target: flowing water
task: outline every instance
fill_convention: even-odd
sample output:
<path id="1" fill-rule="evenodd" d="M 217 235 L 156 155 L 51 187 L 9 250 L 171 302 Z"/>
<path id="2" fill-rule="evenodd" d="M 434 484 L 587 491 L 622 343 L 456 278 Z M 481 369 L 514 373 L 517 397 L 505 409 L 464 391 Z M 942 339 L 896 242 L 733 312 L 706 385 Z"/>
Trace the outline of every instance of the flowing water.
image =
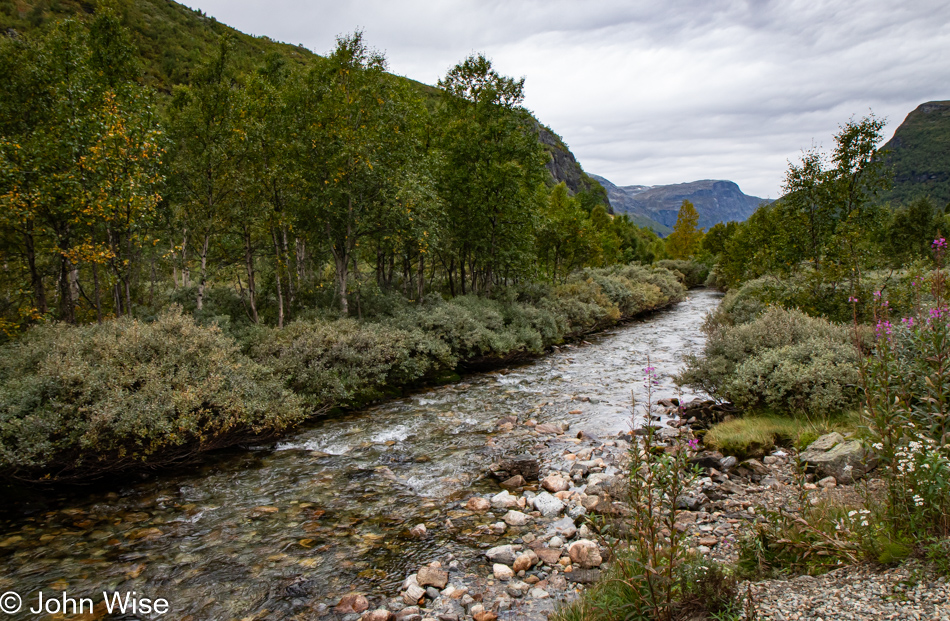
<path id="1" fill-rule="evenodd" d="M 496 539 L 467 512 L 451 510 L 472 491 L 497 492 L 497 485 L 481 477 L 499 449 L 495 445 L 497 419 L 511 414 L 544 422 L 566 421 L 575 429 L 604 437 L 631 429 L 631 389 L 643 399 L 643 373 L 648 354 L 661 379 L 653 397 L 677 396 L 669 375 L 680 368 L 684 354 L 702 348 L 701 319 L 720 302 L 717 293 L 700 289 L 674 307 L 590 338 L 589 343 L 566 347 L 524 366 L 467 377 L 464 382 L 435 388 L 365 410 L 317 422 L 274 445 L 219 454 L 192 471 L 132 481 L 123 487 L 76 496 L 17 500 L 0 515 L 0 592 L 16 591 L 26 604 L 16 619 L 37 618 L 27 612 L 39 595 L 102 600 L 102 591 L 135 592 L 140 597 L 167 599 L 175 619 L 304 618 L 313 602 L 333 602 L 351 589 L 393 595 L 405 576 L 432 559 L 472 559 Z M 529 450 L 539 439 L 525 432 L 505 448 Z M 429 526 L 428 536 L 417 540 L 407 531 L 420 522 Z M 110 618 L 139 618 L 130 614 Z"/>

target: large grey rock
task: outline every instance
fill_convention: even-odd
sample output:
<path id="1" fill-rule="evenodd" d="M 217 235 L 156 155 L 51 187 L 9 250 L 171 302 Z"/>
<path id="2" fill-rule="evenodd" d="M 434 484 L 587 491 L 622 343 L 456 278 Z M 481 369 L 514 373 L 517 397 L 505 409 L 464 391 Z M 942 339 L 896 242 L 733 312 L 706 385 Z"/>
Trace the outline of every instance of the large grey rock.
<path id="1" fill-rule="evenodd" d="M 835 446 L 845 441 L 845 438 L 839 433 L 833 432 L 828 434 L 823 435 L 813 442 L 807 447 L 805 452 L 823 452 L 831 450 Z"/>
<path id="2" fill-rule="evenodd" d="M 490 501 L 492 507 L 496 509 L 510 509 L 518 505 L 518 500 L 506 490 L 492 497 Z"/>
<path id="3" fill-rule="evenodd" d="M 503 545 L 488 549 L 485 553 L 486 557 L 493 563 L 499 563 L 512 566 L 516 558 L 515 552 L 511 545 Z"/>
<path id="4" fill-rule="evenodd" d="M 810 445 L 807 450 L 798 457 L 808 470 L 813 471 L 821 478 L 833 476 L 838 483 L 849 484 L 861 478 L 877 465 L 877 459 L 874 454 L 866 450 L 859 440 L 845 441 L 840 434 L 834 433 L 823 436 Z"/>
<path id="5" fill-rule="evenodd" d="M 545 517 L 552 517 L 561 513 L 565 507 L 564 503 L 549 493 L 543 492 L 535 498 L 533 502 L 535 509 L 541 513 Z"/>

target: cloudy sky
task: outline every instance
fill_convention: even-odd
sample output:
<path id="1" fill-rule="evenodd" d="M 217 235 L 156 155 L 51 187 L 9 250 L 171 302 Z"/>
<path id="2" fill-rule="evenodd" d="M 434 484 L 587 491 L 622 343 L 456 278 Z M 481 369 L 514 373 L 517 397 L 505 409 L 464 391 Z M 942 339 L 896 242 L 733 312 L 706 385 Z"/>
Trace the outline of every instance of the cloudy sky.
<path id="1" fill-rule="evenodd" d="M 431 84 L 469 54 L 483 51 L 503 74 L 526 78 L 526 107 L 563 137 L 586 171 L 602 175 L 617 184 L 666 184 L 709 178 L 735 180 L 747 194 L 776 198 L 788 163 L 812 145 L 830 147 L 839 124 L 872 112 L 887 119 L 886 139 L 913 108 L 926 101 L 950 98 L 950 4 L 943 0 L 845 0 L 825 2 L 818 0 L 667 0 L 663 1 L 575 0 L 192 0 L 185 3 L 245 32 L 305 46 L 320 54 L 333 49 L 336 35 L 362 29 L 369 44 L 385 52 L 392 72 Z"/>

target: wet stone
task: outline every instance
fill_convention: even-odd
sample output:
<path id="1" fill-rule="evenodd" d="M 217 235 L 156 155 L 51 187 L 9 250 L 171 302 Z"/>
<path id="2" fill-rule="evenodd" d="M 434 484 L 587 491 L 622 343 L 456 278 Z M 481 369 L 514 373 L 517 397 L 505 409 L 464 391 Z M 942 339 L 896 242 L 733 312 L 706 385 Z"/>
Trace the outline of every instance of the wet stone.
<path id="1" fill-rule="evenodd" d="M 417 577 L 417 581 L 419 585 L 424 587 L 429 586 L 441 589 L 445 588 L 448 582 L 448 573 L 440 569 L 431 567 L 423 567 L 418 572 Z"/>

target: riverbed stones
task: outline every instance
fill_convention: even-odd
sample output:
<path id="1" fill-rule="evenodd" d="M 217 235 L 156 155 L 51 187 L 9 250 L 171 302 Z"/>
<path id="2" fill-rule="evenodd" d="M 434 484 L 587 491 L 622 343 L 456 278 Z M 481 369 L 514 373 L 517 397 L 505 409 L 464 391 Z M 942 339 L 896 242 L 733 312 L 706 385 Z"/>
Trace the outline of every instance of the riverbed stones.
<path id="1" fill-rule="evenodd" d="M 485 556 L 493 563 L 499 563 L 512 566 L 516 558 L 515 551 L 512 545 L 508 544 L 508 545 L 497 546 L 489 549 L 485 552 Z"/>
<path id="2" fill-rule="evenodd" d="M 412 537 L 417 538 L 423 538 L 427 535 L 427 530 L 425 524 L 420 523 L 412 527 L 409 532 Z"/>
<path id="3" fill-rule="evenodd" d="M 493 574 L 496 580 L 507 581 L 514 577 L 514 572 L 512 568 L 505 564 L 497 563 L 493 563 Z"/>
<path id="4" fill-rule="evenodd" d="M 690 463 L 707 470 L 714 468 L 720 468 L 724 456 L 717 451 L 703 451 L 690 458 Z"/>
<path id="5" fill-rule="evenodd" d="M 527 485 L 527 481 L 520 475 L 516 475 L 504 481 L 499 484 L 503 489 L 508 489 L 508 490 L 521 488 Z"/>
<path id="6" fill-rule="evenodd" d="M 512 567 L 513 571 L 517 572 L 522 571 L 527 571 L 536 565 L 539 561 L 539 556 L 532 550 L 528 550 L 517 556 Z"/>
<path id="7" fill-rule="evenodd" d="M 503 481 L 515 476 L 520 475 L 527 481 L 537 481 L 539 477 L 540 464 L 538 459 L 531 455 L 524 454 L 513 457 L 506 458 L 495 464 L 491 465 L 490 469 L 492 473 L 498 480 Z"/>
<path id="8" fill-rule="evenodd" d="M 565 504 L 546 491 L 535 497 L 533 502 L 534 508 L 538 511 L 545 517 L 552 517 L 561 513 L 565 509 Z"/>
<path id="9" fill-rule="evenodd" d="M 572 539 L 578 531 L 573 520 L 569 517 L 565 517 L 552 523 L 549 527 L 549 532 L 555 533 L 556 535 L 565 539 Z"/>
<path id="10" fill-rule="evenodd" d="M 558 435 L 563 433 L 563 430 L 559 427 L 555 425 L 551 424 L 537 424 L 534 429 L 538 433 L 548 435 Z"/>
<path id="11" fill-rule="evenodd" d="M 513 526 L 523 526 L 527 524 L 529 520 L 529 516 L 519 511 L 513 510 L 509 510 L 503 518 L 506 524 Z"/>
<path id="12" fill-rule="evenodd" d="M 362 593 L 353 592 L 343 596 L 334 609 L 337 614 L 358 614 L 364 612 L 370 607 L 367 599 Z"/>
<path id="13" fill-rule="evenodd" d="M 411 584 L 404 592 L 402 596 L 403 602 L 409 605 L 416 604 L 425 597 L 425 589 L 417 584 Z"/>
<path id="14" fill-rule="evenodd" d="M 583 569 L 589 569 L 599 567 L 603 561 L 598 545 L 594 542 L 586 539 L 581 539 L 571 544 L 571 546 L 567 549 L 572 563 L 579 565 Z"/>
<path id="15" fill-rule="evenodd" d="M 492 497 L 490 501 L 491 507 L 497 509 L 510 509 L 518 506 L 518 499 L 505 490 Z"/>
<path id="16" fill-rule="evenodd" d="M 568 490 L 570 486 L 570 482 L 559 474 L 552 474 L 541 481 L 541 486 L 549 492 L 554 493 L 562 492 Z"/>
<path id="17" fill-rule="evenodd" d="M 491 507 L 491 503 L 488 499 L 476 496 L 470 497 L 465 507 L 470 511 L 481 513 L 488 511 Z"/>
<path id="18" fill-rule="evenodd" d="M 422 567 L 417 574 L 417 581 L 420 586 L 424 587 L 429 586 L 441 589 L 445 588 L 448 582 L 448 573 L 440 569 L 432 567 Z"/>
<path id="19" fill-rule="evenodd" d="M 361 621 L 392 621 L 395 619 L 395 615 L 389 610 L 381 608 L 376 610 L 366 612 L 361 616 Z"/>
<path id="20" fill-rule="evenodd" d="M 561 551 L 558 549 L 554 549 L 547 547 L 541 547 L 534 550 L 537 556 L 543 564 L 550 566 L 556 565 L 561 556 Z"/>
<path id="21" fill-rule="evenodd" d="M 837 483 L 849 484 L 861 478 L 877 465 L 877 457 L 867 451 L 859 440 L 846 440 L 841 434 L 831 433 L 820 437 L 807 448 L 799 457 L 800 461 L 808 470 L 813 471 L 821 478 L 833 476 Z"/>

